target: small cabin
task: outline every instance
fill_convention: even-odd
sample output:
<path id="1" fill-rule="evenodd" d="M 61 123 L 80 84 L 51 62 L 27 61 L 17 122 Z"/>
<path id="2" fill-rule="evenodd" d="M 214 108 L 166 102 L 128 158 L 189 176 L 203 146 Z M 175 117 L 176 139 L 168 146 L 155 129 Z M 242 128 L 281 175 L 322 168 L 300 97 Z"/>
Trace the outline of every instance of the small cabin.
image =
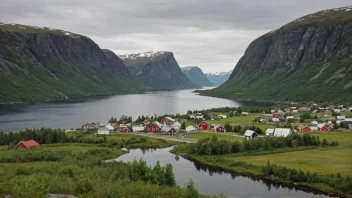
<path id="1" fill-rule="evenodd" d="M 128 127 L 127 127 L 123 129 L 123 132 L 126 133 L 131 133 L 132 132 L 130 128 Z"/>
<path id="2" fill-rule="evenodd" d="M 312 132 L 312 131 L 311 127 L 310 127 L 306 125 L 304 127 L 303 125 L 299 127 L 298 130 L 300 132 Z"/>
<path id="3" fill-rule="evenodd" d="M 154 122 L 147 126 L 147 132 L 160 132 L 160 131 L 162 127 L 162 126 L 159 122 L 155 121 L 157 122 Z"/>
<path id="4" fill-rule="evenodd" d="M 98 129 L 98 134 L 103 135 L 110 135 L 110 130 L 106 127 L 102 127 Z"/>
<path id="5" fill-rule="evenodd" d="M 188 126 L 188 128 L 187 126 L 185 130 L 186 132 L 187 133 L 196 133 L 197 132 L 197 128 L 193 126 Z"/>
<path id="6" fill-rule="evenodd" d="M 198 127 L 198 130 L 210 130 L 210 126 L 207 122 L 203 121 L 198 125 L 197 129 Z"/>
<path id="7" fill-rule="evenodd" d="M 218 125 L 214 127 L 214 131 L 217 132 L 226 132 L 226 130 L 223 126 L 219 125 Z"/>
<path id="8" fill-rule="evenodd" d="M 39 143 L 38 143 L 34 140 L 30 140 L 26 141 L 22 141 L 20 142 L 15 146 L 18 148 L 26 149 L 35 147 L 39 147 L 40 146 Z"/>
<path id="9" fill-rule="evenodd" d="M 244 134 L 246 140 L 252 139 L 257 137 L 259 135 L 254 131 L 250 130 L 246 130 L 246 132 Z"/>

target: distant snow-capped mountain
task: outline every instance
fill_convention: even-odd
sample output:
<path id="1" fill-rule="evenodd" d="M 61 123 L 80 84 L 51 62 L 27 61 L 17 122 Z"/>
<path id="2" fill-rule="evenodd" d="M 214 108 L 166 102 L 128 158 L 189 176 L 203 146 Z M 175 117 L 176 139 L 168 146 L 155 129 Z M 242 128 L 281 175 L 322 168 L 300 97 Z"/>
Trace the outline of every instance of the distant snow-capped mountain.
<path id="1" fill-rule="evenodd" d="M 205 75 L 208 79 L 211 82 L 216 85 L 220 85 L 227 81 L 229 77 L 232 73 L 233 70 L 229 70 L 231 71 L 225 72 L 208 73 L 205 73 Z"/>
<path id="2" fill-rule="evenodd" d="M 199 67 L 195 66 L 188 66 L 190 67 L 185 67 L 181 68 L 181 69 L 188 79 L 192 81 L 195 84 L 202 87 L 210 87 L 215 85 L 209 81 L 206 77 L 202 70 Z"/>

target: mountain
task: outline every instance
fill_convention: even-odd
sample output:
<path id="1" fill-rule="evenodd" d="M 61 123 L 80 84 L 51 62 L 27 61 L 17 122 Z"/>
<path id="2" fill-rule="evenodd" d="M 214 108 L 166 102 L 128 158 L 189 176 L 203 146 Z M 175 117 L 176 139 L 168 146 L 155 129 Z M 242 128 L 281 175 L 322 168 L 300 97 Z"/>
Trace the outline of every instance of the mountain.
<path id="1" fill-rule="evenodd" d="M 233 70 L 231 70 L 227 72 L 205 73 L 206 78 L 211 82 L 216 85 L 218 86 L 222 84 L 227 81 L 231 74 Z"/>
<path id="2" fill-rule="evenodd" d="M 299 18 L 277 29 L 262 36 L 250 43 L 243 56 L 236 65 L 234 70 L 228 81 L 216 89 L 202 92 L 201 94 L 206 95 L 236 99 L 290 101 L 342 102 L 347 101 L 352 101 L 352 6 L 347 7 L 325 10 Z"/>
<path id="3" fill-rule="evenodd" d="M 130 72 L 139 82 L 148 87 L 157 90 L 166 90 L 185 89 L 200 88 L 191 82 L 184 74 L 181 70 L 177 62 L 174 57 L 173 53 L 169 52 L 146 52 L 143 53 L 124 55 L 119 56 L 125 63 L 127 67 Z"/>
<path id="4" fill-rule="evenodd" d="M 67 31 L 42 27 L 28 26 L 17 24 L 12 24 L 0 23 L 0 103 L 21 102 L 29 102 L 87 96 L 135 93 L 141 92 L 144 88 L 134 80 L 121 59 L 112 52 L 108 50 L 103 50 L 95 43 L 90 39 L 82 35 L 72 33 Z"/>
<path id="5" fill-rule="evenodd" d="M 199 67 L 195 66 L 188 66 L 190 67 L 185 67 L 181 68 L 182 72 L 186 75 L 186 77 L 190 80 L 195 84 L 202 87 L 210 87 L 215 85 L 209 81 L 206 77 L 203 72 Z"/>

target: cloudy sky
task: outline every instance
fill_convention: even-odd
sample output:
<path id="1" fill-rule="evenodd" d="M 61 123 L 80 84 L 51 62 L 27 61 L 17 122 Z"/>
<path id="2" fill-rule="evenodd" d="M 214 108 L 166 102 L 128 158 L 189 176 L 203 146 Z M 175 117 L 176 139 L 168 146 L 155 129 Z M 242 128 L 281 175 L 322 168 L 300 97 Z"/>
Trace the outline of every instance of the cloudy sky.
<path id="1" fill-rule="evenodd" d="M 251 41 L 265 33 L 278 28 L 288 22 L 307 14 L 320 10 L 351 5 L 351 0 L 211 0 L 90 0 L 0 0 L 0 21 L 7 22 L 49 27 L 65 30 L 85 35 L 91 38 L 102 48 L 112 49 L 117 55 L 150 51 L 172 51 L 181 67 L 195 65 L 200 66 L 204 72 L 210 72 L 227 71 L 233 68 Z"/>

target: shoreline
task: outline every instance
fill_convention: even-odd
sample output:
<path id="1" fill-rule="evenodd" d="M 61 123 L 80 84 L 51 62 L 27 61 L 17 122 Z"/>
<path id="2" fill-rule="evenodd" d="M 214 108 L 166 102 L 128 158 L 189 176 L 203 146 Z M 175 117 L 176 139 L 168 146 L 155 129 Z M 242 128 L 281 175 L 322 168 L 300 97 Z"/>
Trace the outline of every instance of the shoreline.
<path id="1" fill-rule="evenodd" d="M 232 174 L 237 174 L 237 175 L 250 177 L 263 180 L 272 182 L 278 184 L 283 184 L 286 186 L 292 187 L 307 192 L 323 194 L 329 196 L 344 198 L 352 198 L 352 195 L 347 194 L 333 190 L 329 190 L 327 189 L 321 188 L 307 184 L 297 183 L 289 181 L 284 181 L 282 180 L 278 177 L 273 176 L 269 176 L 262 174 L 258 174 L 248 171 L 237 170 L 219 165 L 210 164 L 202 161 L 184 153 L 178 153 L 171 150 L 170 152 L 174 154 L 179 155 L 188 160 L 202 166 L 203 167 L 207 168 L 211 168 Z"/>

